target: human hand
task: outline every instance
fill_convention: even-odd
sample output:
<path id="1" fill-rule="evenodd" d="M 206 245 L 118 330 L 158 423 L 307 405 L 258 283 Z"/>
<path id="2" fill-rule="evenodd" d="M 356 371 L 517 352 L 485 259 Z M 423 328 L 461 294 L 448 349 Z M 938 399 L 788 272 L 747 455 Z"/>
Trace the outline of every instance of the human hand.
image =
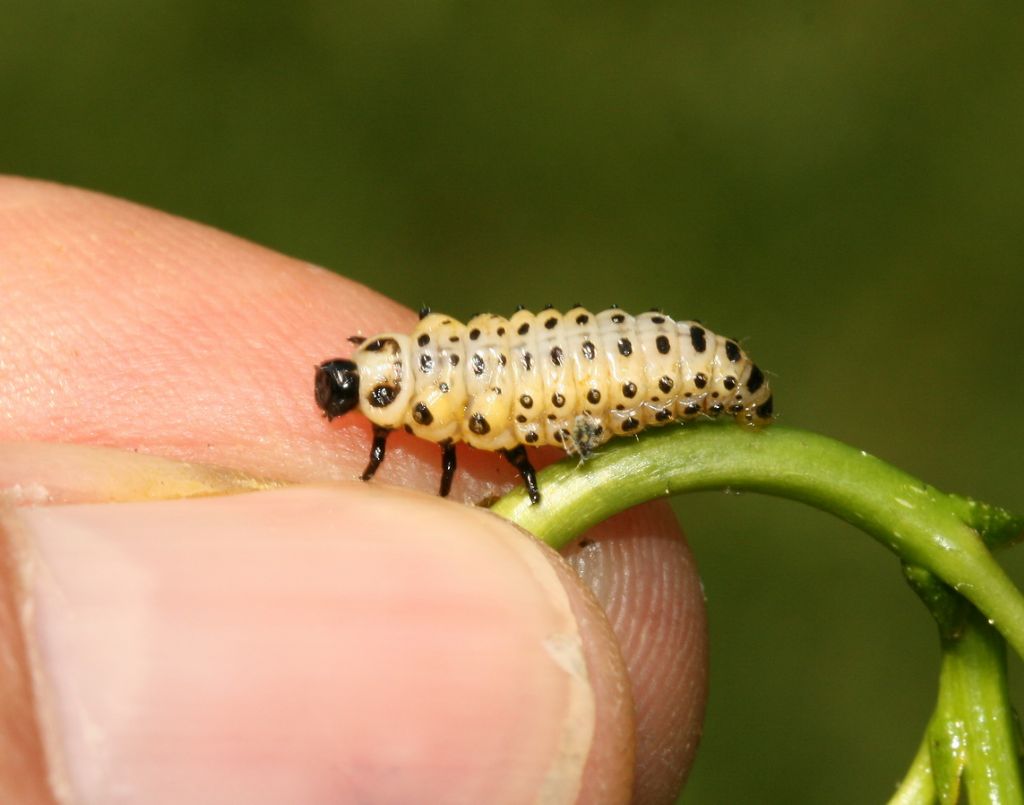
<path id="1" fill-rule="evenodd" d="M 0 508 L 0 747 L 0 800 L 100 802 L 535 801 L 664 801 L 672 797 L 692 759 L 707 693 L 703 601 L 693 562 L 667 506 L 646 506 L 603 525 L 562 559 L 510 525 L 483 511 L 437 498 L 437 446 L 397 433 L 374 483 L 352 481 L 366 463 L 370 428 L 357 416 L 326 424 L 312 401 L 312 367 L 343 352 L 348 334 L 410 329 L 414 315 L 360 285 L 205 227 L 99 195 L 20 179 L 0 179 L 0 498 L 19 508 Z M 452 499 L 472 502 L 506 491 L 517 478 L 496 456 L 461 447 Z"/>

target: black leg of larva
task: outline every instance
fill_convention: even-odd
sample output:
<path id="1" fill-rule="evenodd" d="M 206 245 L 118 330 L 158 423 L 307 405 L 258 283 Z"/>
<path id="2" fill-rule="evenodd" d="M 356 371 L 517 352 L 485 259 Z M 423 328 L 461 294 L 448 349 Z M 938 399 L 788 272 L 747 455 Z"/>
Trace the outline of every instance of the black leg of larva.
<path id="1" fill-rule="evenodd" d="M 385 456 L 386 441 L 390 433 L 390 429 L 376 425 L 373 425 L 373 441 L 370 454 L 370 459 L 368 464 L 361 476 L 361 480 L 366 481 L 370 480 L 374 475 L 379 467 Z"/>
<path id="2" fill-rule="evenodd" d="M 500 450 L 501 454 L 518 470 L 526 485 L 532 505 L 540 502 L 540 495 L 535 471 L 531 464 L 527 455 L 525 446 L 520 445 L 510 450 Z"/>
<path id="3" fill-rule="evenodd" d="M 440 443 L 442 451 L 442 472 L 439 493 L 441 497 L 447 497 L 450 491 L 456 467 L 456 456 L 455 445 L 450 439 Z"/>

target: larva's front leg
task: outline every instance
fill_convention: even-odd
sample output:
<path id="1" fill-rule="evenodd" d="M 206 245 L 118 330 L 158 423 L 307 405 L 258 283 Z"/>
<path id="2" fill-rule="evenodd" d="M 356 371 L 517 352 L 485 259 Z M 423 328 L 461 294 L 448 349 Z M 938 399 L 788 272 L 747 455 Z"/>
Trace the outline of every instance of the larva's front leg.
<path id="1" fill-rule="evenodd" d="M 532 505 L 540 502 L 540 495 L 535 471 L 527 456 L 526 449 L 523 444 L 511 449 L 499 451 L 519 472 L 525 482 Z"/>
<path id="2" fill-rule="evenodd" d="M 442 450 L 442 472 L 439 493 L 441 497 L 447 497 L 450 491 L 456 467 L 456 455 L 454 442 L 449 438 L 439 443 Z"/>
<path id="3" fill-rule="evenodd" d="M 368 464 L 361 476 L 361 480 L 366 481 L 370 480 L 374 475 L 385 457 L 386 441 L 391 431 L 391 429 L 377 425 L 373 425 L 373 440 L 370 455 L 370 459 Z"/>

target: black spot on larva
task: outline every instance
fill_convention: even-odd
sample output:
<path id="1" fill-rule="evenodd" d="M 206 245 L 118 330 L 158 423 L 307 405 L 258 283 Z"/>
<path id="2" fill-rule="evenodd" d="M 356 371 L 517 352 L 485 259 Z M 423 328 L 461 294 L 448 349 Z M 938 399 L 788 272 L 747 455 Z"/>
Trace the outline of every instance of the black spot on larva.
<path id="1" fill-rule="evenodd" d="M 737 403 L 730 406 L 728 410 L 734 414 L 741 412 L 744 408 L 743 403 Z"/>
<path id="2" fill-rule="evenodd" d="M 575 320 L 577 324 L 581 326 L 586 325 L 589 321 L 589 316 L 585 314 L 580 314 Z"/>
<path id="3" fill-rule="evenodd" d="M 516 332 L 520 335 L 526 335 L 529 331 L 531 325 L 527 322 L 520 325 Z"/>
<path id="4" fill-rule="evenodd" d="M 413 436 L 413 431 L 410 425 L 407 424 L 403 426 L 404 431 L 409 434 Z"/>
<path id="5" fill-rule="evenodd" d="M 532 444 L 538 442 L 538 435 L 536 431 L 531 431 L 526 434 L 525 439 L 526 442 Z"/>
<path id="6" fill-rule="evenodd" d="M 491 390 L 495 395 L 499 396 L 503 393 L 501 387 L 496 386 L 491 388 Z"/>
<path id="7" fill-rule="evenodd" d="M 588 538 L 584 538 L 577 544 L 581 548 L 585 548 L 589 547 L 594 544 L 594 541 Z"/>
<path id="8" fill-rule="evenodd" d="M 719 392 L 715 391 L 711 393 L 711 397 L 716 398 L 720 397 L 719 396 Z"/>
<path id="9" fill-rule="evenodd" d="M 525 370 L 530 371 L 533 367 L 533 360 L 531 352 L 524 352 L 523 355 L 523 363 Z"/>
<path id="10" fill-rule="evenodd" d="M 554 440 L 559 443 L 562 443 L 564 438 L 563 431 L 559 430 L 554 433 L 553 436 Z"/>
<path id="11" fill-rule="evenodd" d="M 564 354 L 562 349 L 557 346 L 551 349 L 550 355 L 552 363 L 556 366 L 561 366 Z"/>
<path id="12" fill-rule="evenodd" d="M 706 332 L 702 327 L 696 326 L 691 326 L 690 333 L 691 340 L 694 350 L 698 353 L 703 353 L 706 349 Z"/>
<path id="13" fill-rule="evenodd" d="M 557 408 L 563 407 L 565 403 L 565 397 L 561 394 L 556 392 L 552 395 L 551 400 L 553 405 Z"/>
<path id="14" fill-rule="evenodd" d="M 583 354 L 588 360 L 594 360 L 596 353 L 595 347 L 593 343 L 589 341 L 585 341 L 582 345 L 581 350 Z"/>
<path id="15" fill-rule="evenodd" d="M 727 356 L 732 362 L 736 362 L 740 359 L 741 355 L 740 349 L 736 343 L 730 340 L 725 343 L 725 349 Z"/>
<path id="16" fill-rule="evenodd" d="M 457 343 L 460 341 L 460 337 L 457 335 L 453 335 L 449 337 L 449 341 L 452 343 Z"/>
<path id="17" fill-rule="evenodd" d="M 553 329 L 556 325 L 558 321 L 556 317 L 551 317 L 545 321 L 544 325 L 545 329 Z"/>
<path id="18" fill-rule="evenodd" d="M 601 399 L 601 395 L 599 390 L 595 389 L 590 389 L 587 394 L 587 399 L 590 403 L 595 405 L 599 403 Z"/>
<path id="19" fill-rule="evenodd" d="M 449 356 L 449 361 L 452 367 L 454 367 L 458 365 L 460 361 L 459 355 L 455 353 L 451 353 Z"/>
<path id="20" fill-rule="evenodd" d="M 553 414 L 548 414 L 547 416 L 547 420 L 552 422 L 556 420 L 558 418 Z"/>
<path id="21" fill-rule="evenodd" d="M 533 401 L 532 397 L 526 394 L 522 394 L 519 399 L 519 402 L 522 407 L 526 409 L 530 409 L 533 405 Z"/>
<path id="22" fill-rule="evenodd" d="M 382 384 L 373 388 L 368 396 L 368 400 L 371 406 L 377 408 L 385 407 L 391 404 L 399 394 L 400 387 L 387 384 Z"/>
<path id="23" fill-rule="evenodd" d="M 728 376 L 724 378 L 723 383 L 724 387 L 728 390 L 733 390 L 737 384 L 737 379 L 733 376 Z"/>
<path id="24" fill-rule="evenodd" d="M 656 421 L 662 422 L 666 421 L 670 419 L 672 415 L 670 410 L 667 409 L 663 409 L 658 411 L 655 415 Z"/>
<path id="25" fill-rule="evenodd" d="M 472 368 L 475 375 L 482 375 L 485 369 L 485 363 L 483 358 L 480 353 L 474 353 L 471 359 Z"/>
<path id="26" fill-rule="evenodd" d="M 622 390 L 623 395 L 627 398 L 634 398 L 637 392 L 637 388 L 635 384 L 631 382 L 623 383 Z"/>
<path id="27" fill-rule="evenodd" d="M 615 409 L 621 411 L 624 410 L 624 405 L 620 404 L 617 404 Z"/>
<path id="28" fill-rule="evenodd" d="M 449 384 L 443 382 L 439 384 L 439 390 L 443 393 L 448 393 L 450 390 Z"/>
<path id="29" fill-rule="evenodd" d="M 674 385 L 674 382 L 672 378 L 668 376 L 662 376 L 659 381 L 659 388 L 662 392 L 667 393 L 671 391 Z"/>
<path id="30" fill-rule="evenodd" d="M 707 376 L 703 373 L 699 372 L 694 376 L 693 380 L 694 384 L 698 389 L 702 389 L 706 386 L 708 381 Z"/>
<path id="31" fill-rule="evenodd" d="M 429 409 L 422 401 L 414 406 L 412 415 L 415 422 L 421 425 L 430 425 L 433 421 L 433 416 Z"/>
<path id="32" fill-rule="evenodd" d="M 430 343 L 430 338 L 429 334 L 424 333 L 419 336 L 417 340 L 417 344 L 421 347 L 425 346 Z"/>
<path id="33" fill-rule="evenodd" d="M 684 411 L 687 415 L 692 415 L 697 413 L 701 410 L 699 404 L 695 402 L 691 402 L 685 406 Z"/>
<path id="34" fill-rule="evenodd" d="M 431 372 L 434 364 L 432 356 L 428 353 L 423 353 L 420 357 L 420 368 L 422 372 L 427 373 Z"/>
<path id="35" fill-rule="evenodd" d="M 650 398 L 651 403 L 652 402 L 656 402 L 660 401 L 660 397 L 656 395 Z"/>
<path id="36" fill-rule="evenodd" d="M 713 416 L 717 416 L 723 411 L 724 407 L 722 403 L 716 402 L 710 407 L 708 412 Z"/>
<path id="37" fill-rule="evenodd" d="M 773 411 L 773 398 L 769 397 L 765 402 L 756 409 L 757 415 L 762 418 L 771 418 Z"/>
<path id="38" fill-rule="evenodd" d="M 756 364 L 752 366 L 751 371 L 746 384 L 748 391 L 752 393 L 757 391 L 762 386 L 764 381 L 764 374 Z"/>
<path id="39" fill-rule="evenodd" d="M 480 337 L 481 333 L 480 329 L 474 328 L 469 332 L 469 336 L 470 340 L 476 340 Z"/>
<path id="40" fill-rule="evenodd" d="M 365 346 L 365 350 L 374 352 L 379 351 L 383 349 L 385 345 L 385 339 L 377 339 L 370 343 Z"/>
<path id="41" fill-rule="evenodd" d="M 516 416 L 516 421 L 520 423 L 524 423 L 527 421 L 527 417 L 522 414 L 520 414 Z"/>
<path id="42" fill-rule="evenodd" d="M 616 314 L 611 317 L 611 321 L 616 324 L 622 324 L 625 320 L 625 316 L 622 314 Z"/>
<path id="43" fill-rule="evenodd" d="M 474 434 L 481 435 L 487 434 L 490 430 L 490 426 L 486 418 L 481 413 L 476 413 L 471 416 L 469 422 L 469 428 Z"/>
<path id="44" fill-rule="evenodd" d="M 628 356 L 632 354 L 632 345 L 629 339 L 623 338 L 618 340 L 618 350 L 622 356 Z"/>
<path id="45" fill-rule="evenodd" d="M 431 308 L 425 305 L 420 308 L 419 313 L 419 319 L 421 320 L 427 317 L 431 312 Z"/>
<path id="46" fill-rule="evenodd" d="M 656 345 L 657 349 L 660 354 L 668 354 L 670 350 L 670 341 L 668 337 L 664 335 L 659 335 L 656 340 Z"/>
<path id="47" fill-rule="evenodd" d="M 503 327 L 498 327 L 496 331 L 496 334 L 500 337 L 504 336 L 506 332 L 505 328 Z"/>
<path id="48" fill-rule="evenodd" d="M 625 433 L 636 429 L 639 425 L 639 421 L 631 416 L 622 423 L 622 429 Z"/>
<path id="49" fill-rule="evenodd" d="M 655 324 L 659 325 L 665 323 L 665 318 L 661 315 L 652 317 L 651 321 Z"/>

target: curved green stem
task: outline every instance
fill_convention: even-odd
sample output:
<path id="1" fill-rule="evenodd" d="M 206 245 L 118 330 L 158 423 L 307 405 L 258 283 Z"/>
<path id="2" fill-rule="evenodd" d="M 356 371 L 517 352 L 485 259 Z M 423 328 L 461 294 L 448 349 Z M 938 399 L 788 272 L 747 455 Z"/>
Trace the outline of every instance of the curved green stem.
<path id="1" fill-rule="evenodd" d="M 755 432 L 734 426 L 710 423 L 648 432 L 638 441 L 623 439 L 606 446 L 581 467 L 573 461 L 560 462 L 538 474 L 543 501 L 532 507 L 523 489 L 517 489 L 496 503 L 492 510 L 520 525 L 555 547 L 561 547 L 583 531 L 618 512 L 650 499 L 684 492 L 726 489 L 760 492 L 798 500 L 834 514 L 867 532 L 897 554 L 907 565 L 922 566 L 970 601 L 988 618 L 1022 657 L 1024 653 L 1024 598 L 990 554 L 976 527 L 994 544 L 1013 542 L 1024 532 L 1024 520 L 997 509 L 943 493 L 876 458 L 826 437 L 777 425 Z"/>

